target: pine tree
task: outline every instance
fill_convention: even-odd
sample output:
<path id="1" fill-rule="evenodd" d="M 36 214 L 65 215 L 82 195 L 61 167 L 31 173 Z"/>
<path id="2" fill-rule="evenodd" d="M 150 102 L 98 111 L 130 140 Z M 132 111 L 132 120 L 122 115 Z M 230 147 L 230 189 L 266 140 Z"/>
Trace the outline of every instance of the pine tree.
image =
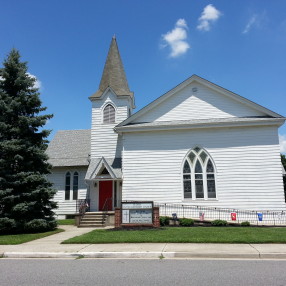
<path id="1" fill-rule="evenodd" d="M 48 119 L 52 118 L 52 115 L 44 115 L 41 113 L 47 109 L 41 106 L 38 89 L 35 86 L 36 79 L 27 72 L 27 62 L 20 62 L 20 55 L 18 51 L 13 49 L 4 61 L 3 66 L 0 70 L 0 233 L 17 232 L 43 231 L 52 229 L 56 227 L 56 223 L 53 210 L 57 205 L 51 200 L 55 193 L 51 183 L 47 180 L 47 175 L 50 171 L 51 166 L 48 163 L 45 151 L 47 147 L 47 137 L 51 131 L 42 129 Z"/>

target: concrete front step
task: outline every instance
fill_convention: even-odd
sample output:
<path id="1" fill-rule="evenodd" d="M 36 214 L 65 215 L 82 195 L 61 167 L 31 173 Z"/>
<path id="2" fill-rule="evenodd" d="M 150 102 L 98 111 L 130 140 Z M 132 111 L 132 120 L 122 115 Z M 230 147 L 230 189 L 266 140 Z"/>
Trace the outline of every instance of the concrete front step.
<path id="1" fill-rule="evenodd" d="M 85 217 L 80 220 L 82 221 L 101 221 L 104 219 L 100 217 L 100 218 Z"/>
<path id="2" fill-rule="evenodd" d="M 105 217 L 103 216 L 85 216 L 87 215 L 83 216 L 83 218 L 96 219 L 102 219 Z"/>
<path id="3" fill-rule="evenodd" d="M 97 224 L 93 223 L 95 224 L 80 224 L 79 227 L 104 227 L 104 225 L 102 224 Z"/>
<path id="4" fill-rule="evenodd" d="M 102 213 L 104 212 L 87 212 L 81 219 L 79 227 L 104 227 L 105 225 L 106 215 L 114 214 L 114 211 L 109 211 L 104 214 Z"/>
<path id="5" fill-rule="evenodd" d="M 98 215 L 109 214 L 113 214 L 116 212 L 112 211 L 102 212 L 103 211 L 100 211 L 96 212 L 86 212 L 85 215 Z"/>

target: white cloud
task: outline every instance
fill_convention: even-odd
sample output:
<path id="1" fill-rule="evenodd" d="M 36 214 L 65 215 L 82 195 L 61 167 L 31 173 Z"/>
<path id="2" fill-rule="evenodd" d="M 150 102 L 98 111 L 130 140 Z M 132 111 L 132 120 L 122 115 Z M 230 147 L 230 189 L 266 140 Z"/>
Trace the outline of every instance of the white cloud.
<path id="1" fill-rule="evenodd" d="M 38 88 L 38 89 L 42 88 L 42 84 L 40 80 L 38 80 L 36 76 L 31 74 L 28 72 L 27 73 L 30 77 L 35 79 L 34 86 L 34 88 Z"/>
<path id="2" fill-rule="evenodd" d="M 247 34 L 251 29 L 256 28 L 261 28 L 263 22 L 267 21 L 267 15 L 265 11 L 263 13 L 257 14 L 252 15 L 249 20 L 242 33 L 245 34 Z"/>
<path id="3" fill-rule="evenodd" d="M 185 20 L 186 19 L 179 19 L 176 23 L 177 26 L 179 26 L 183 27 L 188 28 L 187 24 Z"/>
<path id="4" fill-rule="evenodd" d="M 256 25 L 258 24 L 257 15 L 253 15 L 248 22 L 245 28 L 242 33 L 244 33 L 244 34 L 249 32 L 249 30 L 253 27 L 251 26 Z"/>
<path id="5" fill-rule="evenodd" d="M 217 10 L 212 4 L 208 4 L 204 9 L 199 19 L 198 18 L 199 23 L 197 27 L 198 30 L 205 31 L 209 31 L 211 27 L 210 24 L 218 20 L 222 14 L 219 10 Z"/>
<path id="6" fill-rule="evenodd" d="M 169 46 L 171 49 L 170 57 L 174 58 L 182 55 L 186 53 L 190 46 L 187 42 L 187 31 L 188 27 L 186 22 L 185 19 L 179 19 L 176 23 L 174 29 L 170 31 L 163 35 L 162 36 L 164 43 L 162 46 L 163 47 Z"/>
<path id="7" fill-rule="evenodd" d="M 286 153 L 286 135 L 280 135 L 279 133 L 280 152 L 282 153 Z"/>
<path id="8" fill-rule="evenodd" d="M 1 77 L 0 75 L 0 81 L 4 80 L 3 79 L 2 75 Z"/>

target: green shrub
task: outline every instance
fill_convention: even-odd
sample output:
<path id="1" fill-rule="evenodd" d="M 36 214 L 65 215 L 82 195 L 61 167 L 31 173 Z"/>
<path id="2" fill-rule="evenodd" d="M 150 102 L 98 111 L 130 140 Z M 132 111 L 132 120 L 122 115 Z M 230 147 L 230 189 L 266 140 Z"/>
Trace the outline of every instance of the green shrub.
<path id="1" fill-rule="evenodd" d="M 30 232 L 42 232 L 52 230 L 56 228 L 57 224 L 57 222 L 55 221 L 49 221 L 42 219 L 34 219 L 25 224 L 25 231 Z"/>
<path id="2" fill-rule="evenodd" d="M 165 226 L 169 224 L 169 222 L 170 218 L 167 216 L 161 216 L 160 219 L 160 224 L 161 226 Z"/>
<path id="3" fill-rule="evenodd" d="M 189 226 L 194 225 L 194 220 L 192 219 L 185 218 L 181 218 L 180 220 L 179 218 L 180 225 L 183 226 Z"/>
<path id="4" fill-rule="evenodd" d="M 16 223 L 14 219 L 10 219 L 5 217 L 4 218 L 0 218 L 0 233 L 3 233 L 11 231 L 16 227 Z"/>
<path id="5" fill-rule="evenodd" d="M 248 221 L 243 221 L 245 222 L 241 222 L 241 226 L 247 227 L 245 226 L 250 226 L 250 222 Z"/>
<path id="6" fill-rule="evenodd" d="M 214 226 L 226 226 L 227 225 L 227 221 L 223 220 L 215 220 L 210 223 Z"/>

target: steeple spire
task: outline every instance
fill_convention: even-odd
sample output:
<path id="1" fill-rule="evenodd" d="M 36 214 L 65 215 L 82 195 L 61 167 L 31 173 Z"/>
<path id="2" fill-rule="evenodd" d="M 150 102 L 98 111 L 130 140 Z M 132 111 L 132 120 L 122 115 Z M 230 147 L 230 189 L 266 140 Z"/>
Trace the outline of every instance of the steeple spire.
<path id="1" fill-rule="evenodd" d="M 122 62 L 118 48 L 116 39 L 115 34 L 112 38 L 107 58 L 105 64 L 103 72 L 98 91 L 90 97 L 93 98 L 97 98 L 101 96 L 105 90 L 109 87 L 119 96 L 126 95 L 124 96 L 129 96 L 133 97 L 133 92 L 130 91 Z"/>

